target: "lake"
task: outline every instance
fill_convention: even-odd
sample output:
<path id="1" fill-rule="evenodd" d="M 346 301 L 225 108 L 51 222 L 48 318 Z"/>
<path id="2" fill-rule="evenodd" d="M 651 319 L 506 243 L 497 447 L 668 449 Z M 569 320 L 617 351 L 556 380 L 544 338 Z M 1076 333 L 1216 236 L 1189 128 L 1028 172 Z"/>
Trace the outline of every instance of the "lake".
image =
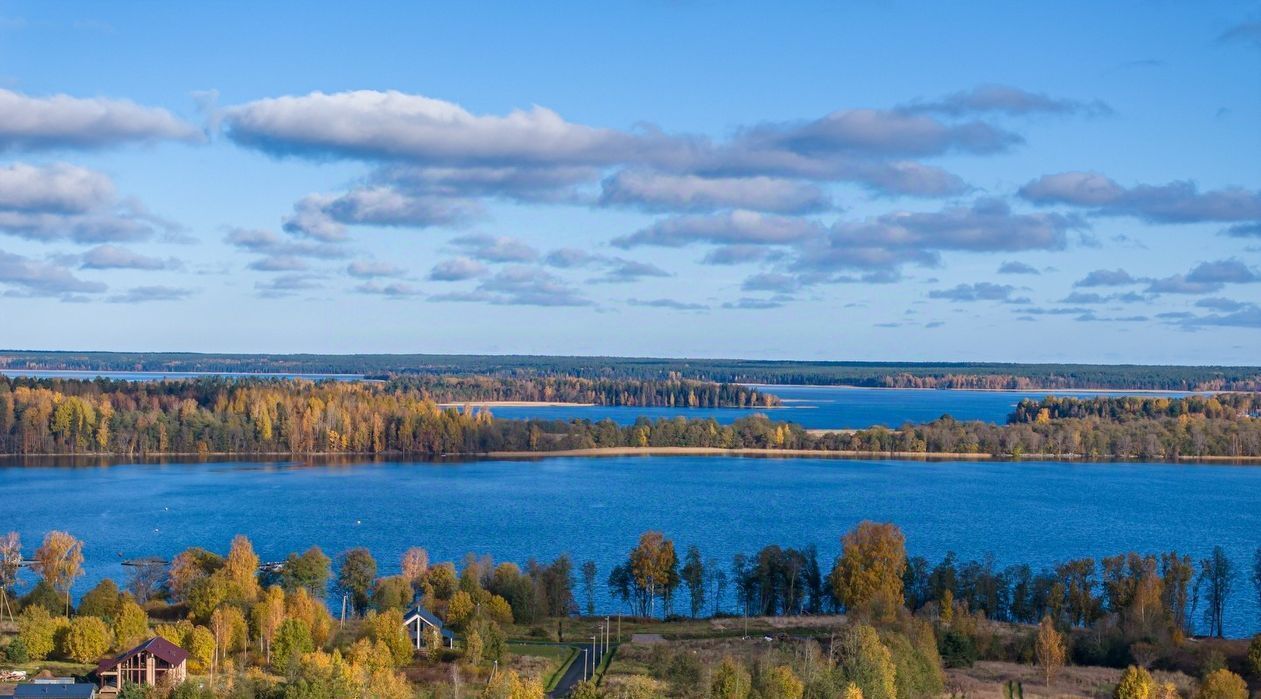
<path id="1" fill-rule="evenodd" d="M 1154 394 L 1120 391 L 1041 391 L 1019 392 L 966 390 L 896 389 L 826 386 L 770 385 L 757 387 L 784 399 L 782 407 L 754 410 L 733 408 L 697 409 L 653 407 L 559 406 L 507 406 L 491 408 L 495 417 L 505 419 L 585 419 L 594 421 L 607 418 L 624 425 L 631 424 L 641 417 L 652 419 L 676 417 L 711 418 L 725 424 L 759 411 L 774 419 L 797 423 L 808 429 L 863 428 L 875 425 L 897 427 L 907 422 L 927 422 L 948 414 L 959 420 L 978 420 L 996 423 L 1004 422 L 1020 401 L 1026 398 L 1040 399 L 1049 394 L 1080 397 L 1142 395 L 1149 396 Z M 1191 394 L 1168 392 L 1154 395 L 1174 396 Z"/>
<path id="2" fill-rule="evenodd" d="M 678 417 L 712 418 L 724 425 L 759 412 L 778 420 L 794 422 L 808 429 L 852 429 L 879 425 L 897 427 L 907 422 L 927 422 L 948 414 L 959 420 L 978 420 L 995 423 L 1004 422 L 1019 402 L 1026 398 L 1038 399 L 1051 394 L 1078 397 L 1142 395 L 1181 396 L 1191 393 L 1178 392 L 1090 391 L 1086 390 L 1009 392 L 1003 391 L 861 388 L 840 386 L 760 385 L 758 388 L 783 398 L 783 406 L 771 409 L 574 406 L 503 406 L 490 409 L 494 416 L 501 419 L 592 420 L 611 419 L 622 425 L 629 425 L 642 417 L 653 419 Z M 99 376 L 115 380 L 142 381 L 200 378 L 211 376 L 234 378 L 299 378 L 311 380 L 360 381 L 363 376 L 350 374 L 278 374 L 155 372 L 109 372 L 5 369 L 0 374 L 45 378 L 93 379 Z"/>
<path id="3" fill-rule="evenodd" d="M 1221 544 L 1241 572 L 1225 619 L 1228 633 L 1237 637 L 1261 630 L 1256 595 L 1248 579 L 1252 553 L 1261 542 L 1261 468 L 1148 464 L 989 463 L 787 458 L 689 457 L 549 458 L 520 461 L 490 460 L 437 463 L 388 462 L 339 465 L 250 462 L 79 467 L 0 467 L 0 530 L 17 527 L 30 553 L 48 529 L 64 529 L 85 540 L 87 573 L 75 588 L 80 595 L 103 576 L 126 579 L 122 559 L 152 555 L 168 556 L 195 544 L 223 552 L 236 532 L 248 535 L 265 561 L 317 544 L 331 555 L 354 546 L 368 546 L 381 562 L 382 575 L 397 571 L 400 554 L 413 544 L 427 548 L 434 560 L 457 560 L 470 550 L 517 562 L 569 552 L 577 562 L 592 559 L 599 565 L 601 611 L 617 611 L 601 584 L 612 566 L 621 561 L 643 530 L 660 529 L 673 539 L 680 554 L 691 544 L 726 565 L 736 552 L 752 553 L 766 544 L 819 546 L 821 564 L 829 568 L 839 549 L 838 537 L 862 519 L 896 522 L 906 533 L 909 552 L 936 562 L 950 549 L 967 559 L 992 553 L 1000 566 L 1024 561 L 1038 568 L 1071 558 L 1176 549 L 1199 559 Z"/>

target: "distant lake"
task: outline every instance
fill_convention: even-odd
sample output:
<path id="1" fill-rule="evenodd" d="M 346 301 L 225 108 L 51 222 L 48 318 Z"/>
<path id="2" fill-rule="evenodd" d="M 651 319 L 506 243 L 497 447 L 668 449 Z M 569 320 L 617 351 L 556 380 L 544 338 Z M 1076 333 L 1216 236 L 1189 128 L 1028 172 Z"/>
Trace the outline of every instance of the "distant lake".
<path id="1" fill-rule="evenodd" d="M 1191 394 L 1176 392 L 1159 393 L 1116 391 L 1041 391 L 1019 392 L 965 390 L 895 389 L 833 386 L 759 385 L 759 389 L 783 398 L 783 407 L 755 410 L 734 408 L 700 409 L 653 407 L 559 406 L 519 407 L 494 407 L 490 410 L 495 417 L 506 419 L 585 419 L 595 421 L 607 418 L 624 425 L 634 423 L 640 416 L 651 419 L 675 417 L 711 418 L 725 424 L 760 411 L 774 419 L 797 423 L 808 429 L 863 428 L 875 425 L 897 427 L 907 422 L 927 422 L 948 414 L 959 420 L 979 420 L 997 423 L 1004 422 L 1020 401 L 1026 398 L 1040 399 L 1047 395 L 1090 397 L 1098 396 L 1153 395 L 1175 396 Z"/>
<path id="2" fill-rule="evenodd" d="M 83 380 L 93 380 L 97 378 L 125 381 L 142 381 L 175 380 L 218 377 L 236 378 L 293 379 L 355 381 L 363 379 L 362 375 L 352 374 L 259 373 L 239 372 L 181 372 L 49 370 L 6 368 L 0 368 L 0 375 L 40 378 L 53 378 Z"/>
<path id="3" fill-rule="evenodd" d="M 784 458 L 694 457 L 548 458 L 520 461 L 491 460 L 438 463 L 388 462 L 333 465 L 249 462 L 77 467 L 0 467 L 0 532 L 16 526 L 30 554 L 48 529 L 66 530 L 86 541 L 87 574 L 75 587 L 80 595 L 105 576 L 126 580 L 123 559 L 153 555 L 168 557 L 194 544 L 223 552 L 236 532 L 248 535 L 265 561 L 317 544 L 332 555 L 353 546 L 368 546 L 380 561 L 382 575 L 397 572 L 400 555 L 410 545 L 424 546 L 435 560 L 459 560 L 470 550 L 521 563 L 532 557 L 547 561 L 563 552 L 598 563 L 601 611 L 616 612 L 602 582 L 645 530 L 663 529 L 681 554 L 691 543 L 726 567 L 736 552 L 752 553 L 766 544 L 818 545 L 821 564 L 828 569 L 839 550 L 838 537 L 862 519 L 896 522 L 907 535 L 909 552 L 936 562 L 950 549 L 966 560 L 992 553 L 999 567 L 1026 561 L 1036 569 L 1076 557 L 1176 550 L 1199 559 L 1221 544 L 1240 570 L 1226 616 L 1227 633 L 1238 637 L 1261 630 L 1256 595 L 1247 577 L 1253 551 L 1261 544 L 1261 468 L 1162 464 L 994 463 Z"/>
<path id="4" fill-rule="evenodd" d="M 927 422 L 948 414 L 959 420 L 978 420 L 1002 424 L 1020 401 L 1027 398 L 1040 399 L 1047 395 L 1086 397 L 1103 396 L 1184 396 L 1193 394 L 1186 392 L 1097 391 L 1085 390 L 1013 392 L 1001 391 L 869 388 L 837 386 L 757 385 L 759 389 L 783 398 L 783 406 L 771 409 L 574 406 L 506 406 L 490 408 L 496 418 L 519 420 L 611 420 L 623 425 L 631 424 L 641 417 L 652 419 L 682 417 L 703 419 L 712 418 L 724 425 L 759 412 L 775 419 L 797 423 L 808 429 L 853 429 L 881 425 L 893 428 L 908 422 Z M 33 370 L 0 368 L 0 375 L 93 380 L 97 377 L 129 381 L 144 381 L 217 377 L 361 381 L 364 376 L 353 374 L 219 373 Z"/>

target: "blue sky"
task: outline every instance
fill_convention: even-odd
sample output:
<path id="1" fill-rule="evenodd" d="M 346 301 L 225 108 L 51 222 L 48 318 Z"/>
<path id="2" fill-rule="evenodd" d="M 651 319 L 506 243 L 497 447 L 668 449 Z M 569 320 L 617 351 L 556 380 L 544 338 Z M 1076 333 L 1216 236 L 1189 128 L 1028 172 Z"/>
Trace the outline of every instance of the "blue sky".
<path id="1" fill-rule="evenodd" d="M 728 3 L 334 4 L 0 2 L 0 347 L 269 352 L 473 352 L 846 359 L 1256 363 L 1261 325 L 1261 17 L 1254 3 L 1124 3 Z"/>

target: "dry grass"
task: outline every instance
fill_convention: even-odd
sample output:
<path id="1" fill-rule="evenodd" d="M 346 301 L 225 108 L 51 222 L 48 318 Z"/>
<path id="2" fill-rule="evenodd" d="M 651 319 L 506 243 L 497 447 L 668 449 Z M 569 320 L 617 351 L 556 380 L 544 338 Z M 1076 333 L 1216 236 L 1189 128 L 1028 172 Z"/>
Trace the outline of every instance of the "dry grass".
<path id="1" fill-rule="evenodd" d="M 1040 668 L 1030 665 L 992 661 L 979 661 L 973 667 L 947 670 L 947 688 L 970 699 L 1003 699 L 1003 685 L 1010 681 L 1022 682 L 1025 697 L 1047 699 L 1108 699 L 1120 678 L 1123 670 L 1100 667 L 1064 667 L 1048 687 Z M 1160 682 L 1172 681 L 1186 694 L 1194 685 L 1194 680 L 1181 673 L 1168 673 L 1157 671 L 1152 674 Z"/>

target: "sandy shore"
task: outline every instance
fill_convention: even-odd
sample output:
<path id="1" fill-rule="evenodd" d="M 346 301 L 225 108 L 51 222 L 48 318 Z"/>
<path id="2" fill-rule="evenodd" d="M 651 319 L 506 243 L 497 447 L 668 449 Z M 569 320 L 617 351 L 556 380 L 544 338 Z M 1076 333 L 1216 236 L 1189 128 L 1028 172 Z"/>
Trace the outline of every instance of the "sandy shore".
<path id="1" fill-rule="evenodd" d="M 590 403 L 532 401 L 465 401 L 463 402 L 448 402 L 440 403 L 438 407 L 449 408 L 455 408 L 467 406 L 492 408 L 497 407 L 590 407 L 596 404 Z"/>

